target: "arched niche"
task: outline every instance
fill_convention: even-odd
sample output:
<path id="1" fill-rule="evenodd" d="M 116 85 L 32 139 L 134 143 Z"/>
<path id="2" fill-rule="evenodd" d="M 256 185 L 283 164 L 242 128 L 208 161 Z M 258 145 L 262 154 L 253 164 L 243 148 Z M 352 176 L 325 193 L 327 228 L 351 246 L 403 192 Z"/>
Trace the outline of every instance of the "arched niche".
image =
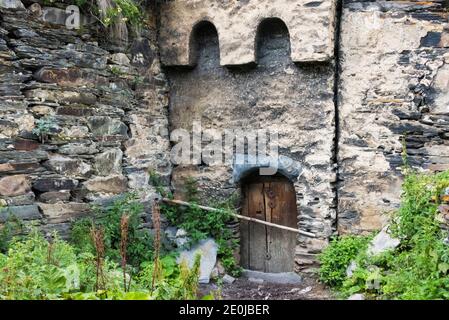
<path id="1" fill-rule="evenodd" d="M 211 22 L 207 20 L 201 20 L 194 25 L 191 32 L 189 40 L 189 67 L 196 67 L 199 65 L 204 68 L 215 66 L 220 64 L 220 44 L 218 31 L 215 25 Z"/>
<path id="2" fill-rule="evenodd" d="M 286 61 L 291 61 L 291 43 L 289 30 L 286 24 L 282 19 L 275 17 L 271 17 L 262 19 L 257 27 L 256 35 L 254 40 L 255 54 L 255 59 L 257 64 L 262 64 L 266 65 L 273 61 L 277 61 L 281 60 Z"/>

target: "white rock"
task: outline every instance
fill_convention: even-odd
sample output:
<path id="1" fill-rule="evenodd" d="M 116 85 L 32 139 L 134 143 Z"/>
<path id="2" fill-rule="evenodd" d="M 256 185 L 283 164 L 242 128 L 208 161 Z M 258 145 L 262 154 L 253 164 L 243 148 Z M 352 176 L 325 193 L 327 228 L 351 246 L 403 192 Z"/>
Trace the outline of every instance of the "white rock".
<path id="1" fill-rule="evenodd" d="M 181 247 L 188 243 L 190 239 L 189 238 L 187 235 L 187 232 L 183 229 L 181 228 L 177 230 L 174 241 L 176 243 L 177 247 Z"/>
<path id="2" fill-rule="evenodd" d="M 352 276 L 354 271 L 356 270 L 357 266 L 357 265 L 355 261 L 351 261 L 350 265 L 347 267 L 346 271 L 346 275 L 347 277 L 351 277 Z"/>
<path id="3" fill-rule="evenodd" d="M 0 0 L 0 8 L 10 9 L 19 10 L 25 10 L 25 8 L 22 2 L 18 0 Z"/>
<path id="4" fill-rule="evenodd" d="M 187 232 L 183 229 L 182 228 L 178 229 L 176 233 L 176 237 L 185 237 L 187 236 Z"/>
<path id="5" fill-rule="evenodd" d="M 174 241 L 176 237 L 177 228 L 175 227 L 167 227 L 164 232 L 165 232 L 166 237 L 171 241 Z"/>
<path id="6" fill-rule="evenodd" d="M 376 255 L 395 248 L 400 244 L 400 240 L 392 237 L 389 232 L 389 226 L 387 225 L 377 234 L 371 242 L 369 246 L 367 251 L 368 255 L 372 255 L 370 256 Z"/>
<path id="7" fill-rule="evenodd" d="M 173 241 L 175 242 L 177 247 L 180 248 L 182 247 L 189 242 L 189 238 L 187 237 L 183 237 L 181 238 L 177 238 Z"/>
<path id="8" fill-rule="evenodd" d="M 122 53 L 116 53 L 111 55 L 111 60 L 115 63 L 121 65 L 128 66 L 130 65 L 130 61 L 126 54 Z"/>
<path id="9" fill-rule="evenodd" d="M 311 291 L 312 291 L 312 287 L 310 286 L 307 287 L 299 291 L 299 294 L 305 294 Z"/>
<path id="10" fill-rule="evenodd" d="M 225 274 L 222 279 L 224 283 L 230 284 L 234 283 L 236 279 L 233 277 L 227 274 Z"/>
<path id="11" fill-rule="evenodd" d="M 199 283 L 209 283 L 212 271 L 216 263 L 218 249 L 218 245 L 216 243 L 212 238 L 207 238 L 209 239 L 202 240 L 196 245 L 189 250 L 185 250 L 181 252 L 178 258 L 177 262 L 180 263 L 183 261 L 186 261 L 189 267 L 192 267 L 197 254 L 201 254 L 200 272 L 199 279 Z"/>

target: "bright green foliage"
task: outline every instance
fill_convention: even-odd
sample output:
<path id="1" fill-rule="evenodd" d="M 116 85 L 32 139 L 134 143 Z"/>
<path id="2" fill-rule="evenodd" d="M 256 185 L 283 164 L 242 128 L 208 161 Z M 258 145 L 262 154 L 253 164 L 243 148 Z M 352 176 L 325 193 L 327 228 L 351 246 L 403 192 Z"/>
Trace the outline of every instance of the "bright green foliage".
<path id="1" fill-rule="evenodd" d="M 112 0 L 109 6 L 104 10 L 106 11 L 101 13 L 97 1 L 78 0 L 74 0 L 75 4 L 81 9 L 81 11 L 95 16 L 104 27 L 108 27 L 121 22 L 128 24 L 135 27 L 140 26 L 144 23 L 144 16 L 141 1 L 135 0 Z M 47 1 L 51 0 L 44 0 Z"/>
<path id="2" fill-rule="evenodd" d="M 15 216 L 10 214 L 4 224 L 0 226 L 0 253 L 6 253 L 9 246 L 9 244 L 12 239 L 12 237 L 22 232 L 23 226 L 22 221 Z"/>
<path id="3" fill-rule="evenodd" d="M 180 265 L 176 261 L 176 257 L 172 255 L 168 255 L 160 260 L 161 273 L 156 280 L 154 289 L 152 291 L 152 283 L 154 272 L 154 262 L 145 263 L 138 277 L 139 285 L 148 290 L 153 292 L 153 295 L 160 300 L 168 300 L 172 299 L 179 300 L 189 300 L 197 298 L 196 292 L 197 292 L 200 263 L 201 258 L 199 254 L 196 256 L 192 268 L 189 268 L 183 260 Z"/>
<path id="4" fill-rule="evenodd" d="M 55 237 L 51 246 L 38 232 L 34 232 L 24 241 L 18 241 L 11 244 L 7 254 L 0 259 L 0 299 L 52 299 L 64 293 L 79 289 L 80 284 L 79 279 L 79 268 L 76 262 L 76 256 L 75 252 L 71 246 Z"/>
<path id="5" fill-rule="evenodd" d="M 73 224 L 71 238 L 72 241 L 80 251 L 94 252 L 94 250 L 90 234 L 90 229 L 93 224 L 103 227 L 105 236 L 106 257 L 110 258 L 113 261 L 120 262 L 120 241 L 121 235 L 120 226 L 120 222 L 122 215 L 126 214 L 130 216 L 129 222 L 128 243 L 127 253 L 128 257 L 128 262 L 137 268 L 143 261 L 148 261 L 152 259 L 153 251 L 153 241 L 151 236 L 147 230 L 140 228 L 141 222 L 140 216 L 143 211 L 143 207 L 138 200 L 135 194 L 130 193 L 117 200 L 110 206 L 95 208 L 95 214 L 93 218 L 80 219 Z"/>
<path id="6" fill-rule="evenodd" d="M 209 204 L 212 207 L 221 210 L 213 211 L 205 211 L 199 207 L 198 190 L 197 184 L 195 180 L 191 178 L 187 178 L 184 184 L 185 192 L 188 201 L 194 205 L 187 207 L 176 207 L 165 204 L 161 205 L 161 211 L 171 224 L 183 229 L 186 231 L 190 239 L 186 246 L 190 246 L 205 238 L 210 237 L 214 238 L 218 245 L 218 256 L 224 267 L 227 272 L 234 276 L 239 276 L 242 269 L 238 266 L 234 256 L 234 252 L 239 246 L 239 240 L 233 239 L 231 230 L 225 225 L 237 218 L 232 215 L 235 212 L 234 205 L 235 200 L 232 198 L 225 202 Z M 158 180 L 150 175 L 150 182 L 158 182 Z"/>
<path id="7" fill-rule="evenodd" d="M 367 237 L 349 235 L 338 238 L 334 238 L 326 249 L 320 254 L 319 259 L 321 266 L 319 272 L 320 280 L 325 283 L 331 286 L 341 286 L 346 277 L 346 270 L 348 266 L 357 256 L 360 251 L 366 249 L 369 241 Z"/>
<path id="8" fill-rule="evenodd" d="M 114 6 L 108 8 L 105 16 L 102 21 L 105 27 L 117 22 L 120 18 L 124 22 L 130 23 L 132 25 L 137 26 L 141 24 L 143 19 L 142 10 L 139 5 L 133 0 L 113 0 Z"/>
<path id="9" fill-rule="evenodd" d="M 393 251 L 386 252 L 378 256 L 368 257 L 363 249 L 356 257 L 358 267 L 351 278 L 344 281 L 340 289 L 344 297 L 357 292 L 362 292 L 375 299 L 449 299 L 449 246 L 443 241 L 448 235 L 447 231 L 442 231 L 435 218 L 440 204 L 440 197 L 449 186 L 449 171 L 436 174 L 419 174 L 409 171 L 404 180 L 401 208 L 392 215 L 392 227 L 393 235 L 401 240 L 400 246 Z M 332 250 L 333 244 L 326 250 Z"/>
<path id="10" fill-rule="evenodd" d="M 185 264 L 177 265 L 175 257 L 171 256 L 161 258 L 161 277 L 155 281 L 155 289 L 151 290 L 153 271 L 153 262 L 144 262 L 141 272 L 137 275 L 126 275 L 132 277 L 130 292 L 124 292 L 122 284 L 122 271 L 118 264 L 106 258 L 104 262 L 103 269 L 105 280 L 105 290 L 94 291 L 96 274 L 95 256 L 89 252 L 82 252 L 77 254 L 73 246 L 54 235 L 51 242 L 47 241 L 40 233 L 34 230 L 31 234 L 20 240 L 13 240 L 6 255 L 0 254 L 0 299 L 16 299 L 20 300 L 37 299 L 71 299 L 75 300 L 102 299 L 120 300 L 179 299 L 196 299 L 199 273 L 200 257 L 197 257 L 193 266 L 189 269 Z"/>

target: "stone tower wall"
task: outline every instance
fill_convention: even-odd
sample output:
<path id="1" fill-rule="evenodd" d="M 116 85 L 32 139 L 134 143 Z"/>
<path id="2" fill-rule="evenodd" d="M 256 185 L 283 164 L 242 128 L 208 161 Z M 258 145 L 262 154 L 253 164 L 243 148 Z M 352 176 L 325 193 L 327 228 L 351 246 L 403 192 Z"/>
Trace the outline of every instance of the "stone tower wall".
<path id="1" fill-rule="evenodd" d="M 90 212 L 90 204 L 107 202 L 127 191 L 139 191 L 145 202 L 155 191 L 148 183 L 148 171 L 157 171 L 179 196 L 184 176 L 193 176 L 199 180 L 203 199 L 224 199 L 239 191 L 242 169 L 230 164 L 215 167 L 202 163 L 192 166 L 174 166 L 170 161 L 170 130 L 191 127 L 194 120 L 201 120 L 203 129 L 266 128 L 280 131 L 280 150 L 297 194 L 298 228 L 317 234 L 317 238 L 299 237 L 296 255 L 297 270 L 307 270 L 315 266 L 316 255 L 327 243 L 330 236 L 339 233 L 365 233 L 380 228 L 399 203 L 404 141 L 409 164 L 421 170 L 438 171 L 449 169 L 449 31 L 447 2 L 440 0 L 425 2 L 406 1 L 260 0 L 231 1 L 211 0 L 172 0 L 162 4 L 158 10 L 148 8 L 146 26 L 138 37 L 131 36 L 127 45 L 112 45 L 87 16 L 82 18 L 83 28 L 69 31 L 64 24 L 64 1 L 49 8 L 41 1 L 0 0 L 0 202 L 0 224 L 13 214 L 45 230 L 55 229 L 67 234 L 71 221 Z M 42 144 L 33 130 L 44 117 L 52 118 L 52 135 Z"/>

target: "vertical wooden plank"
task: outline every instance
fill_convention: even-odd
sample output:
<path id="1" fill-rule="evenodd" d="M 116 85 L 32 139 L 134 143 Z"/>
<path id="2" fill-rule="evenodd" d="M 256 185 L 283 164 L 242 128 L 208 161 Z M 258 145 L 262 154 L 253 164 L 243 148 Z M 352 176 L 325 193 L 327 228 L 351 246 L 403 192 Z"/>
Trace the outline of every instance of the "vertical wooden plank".
<path id="1" fill-rule="evenodd" d="M 242 266 L 249 269 L 267 272 L 284 272 L 293 271 L 294 267 L 294 258 L 297 236 L 295 233 L 250 222 L 242 222 L 242 240 L 241 244 L 242 252 Z M 247 183 L 245 189 L 245 200 L 242 206 L 242 213 L 248 216 L 286 226 L 297 228 L 297 219 L 296 196 L 293 184 L 284 177 L 257 177 L 256 179 Z"/>
<path id="2" fill-rule="evenodd" d="M 248 269 L 249 267 L 249 261 L 250 249 L 251 241 L 249 231 L 249 222 L 241 219 L 240 226 L 240 263 L 243 268 Z M 243 198 L 242 205 L 242 215 L 247 216 L 249 215 L 248 210 L 249 210 L 248 205 L 249 201 L 248 196 L 248 185 L 244 185 L 242 189 L 242 193 Z"/>
<path id="3" fill-rule="evenodd" d="M 265 271 L 266 236 L 266 229 L 264 225 L 254 223 L 250 223 L 249 232 L 249 236 L 251 240 L 249 259 L 249 266 L 251 270 L 261 271 Z M 249 216 L 258 219 L 265 220 L 265 206 L 263 194 L 263 183 L 250 183 L 249 188 L 248 197 L 249 201 L 248 205 L 249 211 Z"/>
<path id="4" fill-rule="evenodd" d="M 293 271 L 294 267 L 294 255 L 296 243 L 296 234 L 288 231 L 275 228 L 269 228 L 270 237 L 269 248 L 271 259 L 267 261 L 267 272 L 286 272 Z M 287 181 L 277 181 L 271 183 L 270 186 L 274 196 L 271 200 L 272 207 L 271 210 L 271 222 L 282 225 L 297 228 L 296 219 L 296 198 L 293 186 Z"/>
<path id="5" fill-rule="evenodd" d="M 266 218 L 265 221 L 272 222 L 272 216 L 273 212 L 272 208 L 272 200 L 273 202 L 271 184 L 269 180 L 264 183 L 264 198 L 266 214 Z M 271 243 L 273 240 L 272 233 L 273 235 L 273 228 L 265 225 L 266 231 L 266 242 L 265 265 L 265 272 L 270 272 L 271 267 L 270 267 L 273 262 L 271 260 L 272 256 L 271 251 Z"/>

